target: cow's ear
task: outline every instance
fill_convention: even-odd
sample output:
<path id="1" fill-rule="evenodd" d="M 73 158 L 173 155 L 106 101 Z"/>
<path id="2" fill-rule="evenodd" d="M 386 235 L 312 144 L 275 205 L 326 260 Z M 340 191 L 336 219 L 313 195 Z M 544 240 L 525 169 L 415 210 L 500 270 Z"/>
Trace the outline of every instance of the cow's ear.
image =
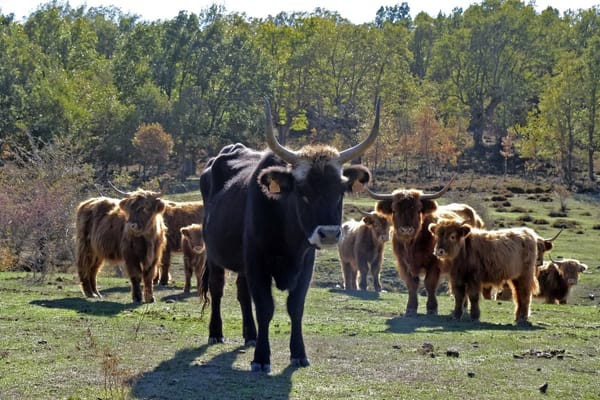
<path id="1" fill-rule="evenodd" d="M 258 177 L 258 183 L 262 191 L 268 198 L 277 199 L 282 195 L 293 191 L 294 183 L 294 178 L 291 172 L 284 168 L 275 166 L 267 168 L 260 173 Z"/>
<path id="2" fill-rule="evenodd" d="M 422 205 L 422 210 L 420 211 L 424 214 L 430 214 L 436 211 L 437 207 L 437 205 L 436 201 L 432 200 L 423 200 L 421 201 Z"/>
<path id="3" fill-rule="evenodd" d="M 180 229 L 180 233 L 184 236 L 188 238 L 189 238 L 190 234 L 189 236 L 189 229 L 186 227 L 184 227 Z"/>
<path id="4" fill-rule="evenodd" d="M 471 226 L 467 224 L 466 224 L 459 226 L 459 235 L 462 237 L 467 237 L 471 232 Z"/>
<path id="5" fill-rule="evenodd" d="M 549 240 L 544 240 L 544 251 L 549 251 L 553 249 L 553 243 Z"/>
<path id="6" fill-rule="evenodd" d="M 369 170 L 365 167 L 361 165 L 354 165 L 344 168 L 343 174 L 348 180 L 346 184 L 346 191 L 355 193 L 364 192 L 367 186 L 371 179 L 371 174 Z"/>
<path id="7" fill-rule="evenodd" d="M 588 267 L 586 264 L 580 263 L 579 266 L 579 272 L 582 273 L 586 271 L 587 271 Z"/>
<path id="8" fill-rule="evenodd" d="M 392 201 L 390 200 L 381 200 L 376 203 L 376 211 L 389 217 L 393 214 L 392 205 Z"/>
<path id="9" fill-rule="evenodd" d="M 366 225 L 373 225 L 374 221 L 372 216 L 370 215 L 365 215 L 362 220 Z"/>
<path id="10" fill-rule="evenodd" d="M 165 202 L 160 199 L 157 199 L 155 205 L 155 212 L 157 213 L 161 213 L 165 211 L 166 206 Z"/>

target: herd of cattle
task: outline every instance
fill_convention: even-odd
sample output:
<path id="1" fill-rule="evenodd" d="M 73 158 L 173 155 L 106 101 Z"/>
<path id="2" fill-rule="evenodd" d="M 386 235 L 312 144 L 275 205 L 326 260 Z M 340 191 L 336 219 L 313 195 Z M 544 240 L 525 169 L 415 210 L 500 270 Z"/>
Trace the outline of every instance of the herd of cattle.
<path id="1" fill-rule="evenodd" d="M 153 284 L 168 284 L 171 252 L 183 252 L 186 292 L 190 291 L 192 275 L 196 275 L 199 295 L 210 305 L 209 343 L 224 341 L 220 308 L 225 280 L 225 269 L 237 272 L 237 296 L 243 316 L 243 336 L 247 345 L 255 345 L 252 371 L 270 372 L 269 326 L 274 310 L 272 283 L 279 289 L 288 291 L 287 310 L 291 320 L 290 353 L 291 365 L 309 366 L 302 334 L 302 322 L 305 299 L 312 278 L 316 249 L 337 244 L 345 290 L 367 289 L 368 275 L 372 276 L 374 290 L 381 291 L 380 275 L 384 248 L 390 237 L 398 273 L 409 291 L 405 316 L 417 316 L 419 287 L 422 281 L 427 293 L 426 313 L 438 314 L 436 292 L 443 277 L 447 277 L 455 305 L 452 317 L 459 320 L 470 306 L 470 319 L 480 319 L 479 298 L 490 298 L 492 291 L 510 292 L 514 301 L 516 323 L 527 326 L 531 297 L 538 294 L 549 303 L 566 303 L 569 290 L 587 266 L 574 260 L 544 262 L 544 253 L 551 249 L 554 238 L 545 239 L 529 228 L 522 227 L 498 230 L 486 230 L 483 221 L 473 208 L 465 204 L 438 205 L 436 201 L 449 190 L 454 178 L 436 194 L 413 189 L 399 189 L 387 194 L 374 193 L 367 188 L 372 174 L 362 165 L 343 166 L 347 162 L 358 158 L 375 142 L 379 129 L 379 99 L 375 105 L 375 120 L 369 136 L 356 146 L 342 151 L 323 145 L 309 146 L 293 151 L 280 144 L 275 137 L 269 101 L 265 100 L 267 150 L 257 151 L 240 144 L 226 146 L 208 162 L 200 178 L 202 202 L 173 202 L 162 199 L 159 193 L 143 190 L 120 192 L 121 199 L 102 197 L 89 199 L 78 206 L 76 217 L 77 270 L 86 297 L 101 297 L 95 280 L 104 262 L 123 263 L 130 280 L 133 302 L 154 302 Z M 341 224 L 344 192 L 365 192 L 376 201 L 373 211 L 364 212 L 361 221 L 351 220 Z M 256 320 L 251 312 L 254 303 Z"/>

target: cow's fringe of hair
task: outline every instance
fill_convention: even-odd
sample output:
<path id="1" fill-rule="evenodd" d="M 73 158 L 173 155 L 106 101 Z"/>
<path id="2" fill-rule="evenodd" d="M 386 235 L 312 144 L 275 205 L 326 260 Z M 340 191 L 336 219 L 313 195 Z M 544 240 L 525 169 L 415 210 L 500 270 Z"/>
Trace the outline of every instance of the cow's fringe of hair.
<path id="1" fill-rule="evenodd" d="M 203 300 L 201 311 L 200 318 L 203 318 L 206 306 L 210 304 L 209 291 L 209 269 L 205 262 L 202 269 L 200 286 L 198 287 L 199 293 Z"/>

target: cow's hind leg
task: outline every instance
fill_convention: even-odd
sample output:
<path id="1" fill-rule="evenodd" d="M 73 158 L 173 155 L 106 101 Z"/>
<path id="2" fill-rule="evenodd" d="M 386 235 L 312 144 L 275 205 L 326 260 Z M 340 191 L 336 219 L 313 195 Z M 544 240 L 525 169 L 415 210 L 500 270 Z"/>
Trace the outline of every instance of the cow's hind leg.
<path id="1" fill-rule="evenodd" d="M 256 345 L 256 340 L 257 336 L 256 327 L 252 311 L 252 302 L 246 277 L 238 274 L 236 281 L 237 289 L 237 299 L 240 305 L 243 321 L 243 336 L 245 341 L 245 345 L 250 346 Z"/>
<path id="2" fill-rule="evenodd" d="M 164 250 L 162 254 L 160 272 L 160 285 L 168 285 L 170 278 L 170 266 L 171 252 L 169 246 L 167 245 Z"/>
<path id="3" fill-rule="evenodd" d="M 425 287 L 427 291 L 427 300 L 426 307 L 428 315 L 438 315 L 438 304 L 436 294 L 437 289 L 439 285 L 440 277 L 440 270 L 437 268 L 431 268 L 428 272 L 425 278 L 424 283 Z"/>
<path id="4" fill-rule="evenodd" d="M 209 335 L 208 344 L 223 343 L 224 339 L 222 329 L 221 306 L 221 300 L 224 292 L 225 276 L 225 272 L 223 268 L 216 266 L 211 263 L 207 262 L 206 268 L 210 268 L 208 278 L 208 283 L 211 300 L 211 312 L 209 326 Z"/>

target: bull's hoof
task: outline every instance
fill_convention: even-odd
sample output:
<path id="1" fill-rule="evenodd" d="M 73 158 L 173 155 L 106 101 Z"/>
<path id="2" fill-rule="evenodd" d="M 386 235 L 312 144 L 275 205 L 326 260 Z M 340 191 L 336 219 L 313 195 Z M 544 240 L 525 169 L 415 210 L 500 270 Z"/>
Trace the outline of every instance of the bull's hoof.
<path id="1" fill-rule="evenodd" d="M 209 337 L 208 342 L 209 345 L 217 344 L 222 343 L 226 342 L 225 341 L 223 337 Z"/>
<path id="2" fill-rule="evenodd" d="M 251 371 L 254 372 L 261 372 L 269 374 L 271 372 L 271 368 L 269 363 L 263 364 L 256 362 L 252 361 L 254 362 L 251 362 Z"/>
<path id="3" fill-rule="evenodd" d="M 250 347 L 255 347 L 256 345 L 256 339 L 247 339 L 249 340 L 245 340 L 245 346 Z"/>
<path id="4" fill-rule="evenodd" d="M 516 320 L 516 325 L 519 327 L 531 327 L 533 326 L 531 322 L 525 319 L 520 319 Z"/>
<path id="5" fill-rule="evenodd" d="M 410 318 L 414 318 L 418 316 L 417 311 L 416 309 L 407 309 L 404 315 L 404 317 Z"/>
<path id="6" fill-rule="evenodd" d="M 145 297 L 144 302 L 147 303 L 154 303 L 155 301 L 155 300 L 154 296 L 149 296 L 151 297 Z"/>
<path id="7" fill-rule="evenodd" d="M 434 309 L 428 309 L 427 311 L 427 315 L 433 316 L 437 316 L 438 314 L 438 309 L 436 308 Z"/>
<path id="8" fill-rule="evenodd" d="M 310 366 L 310 362 L 309 362 L 308 358 L 304 357 L 305 358 L 292 358 L 294 357 L 290 358 L 290 366 L 297 368 L 298 367 L 306 367 Z"/>

